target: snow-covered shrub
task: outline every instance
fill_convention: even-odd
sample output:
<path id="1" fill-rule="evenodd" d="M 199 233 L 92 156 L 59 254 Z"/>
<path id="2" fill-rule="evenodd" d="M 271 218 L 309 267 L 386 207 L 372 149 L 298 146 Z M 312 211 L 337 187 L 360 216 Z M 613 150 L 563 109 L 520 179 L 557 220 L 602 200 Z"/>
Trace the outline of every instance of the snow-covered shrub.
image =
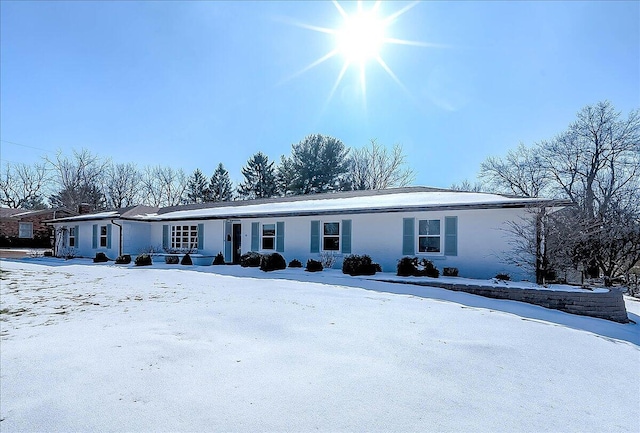
<path id="1" fill-rule="evenodd" d="M 366 255 L 350 255 L 344 259 L 342 269 L 343 273 L 348 274 L 352 276 L 363 275 L 374 275 L 381 267 L 377 264 L 372 262 L 371 256 Z"/>
<path id="2" fill-rule="evenodd" d="M 511 278 L 509 274 L 505 273 L 499 273 L 494 277 L 496 280 L 505 281 L 510 281 Z"/>
<path id="3" fill-rule="evenodd" d="M 245 254 L 243 254 L 240 258 L 240 265 L 243 267 L 259 267 L 260 265 L 261 258 L 261 254 L 260 254 L 256 252 L 249 252 Z"/>
<path id="4" fill-rule="evenodd" d="M 99 263 L 108 262 L 109 260 L 105 253 L 101 252 L 97 252 L 94 259 L 93 260 L 94 263 Z"/>
<path id="5" fill-rule="evenodd" d="M 178 256 L 176 255 L 165 255 L 164 258 L 166 264 L 178 264 L 180 261 Z"/>
<path id="6" fill-rule="evenodd" d="M 324 268 L 332 268 L 335 263 L 337 259 L 336 254 L 335 256 L 334 252 L 325 251 L 320 254 L 320 261 L 322 264 Z"/>
<path id="7" fill-rule="evenodd" d="M 224 257 L 221 251 L 215 257 L 213 261 L 213 265 L 224 265 L 225 263 Z"/>
<path id="8" fill-rule="evenodd" d="M 417 257 L 404 257 L 398 261 L 397 270 L 397 276 L 425 276 L 435 278 L 439 278 L 439 270 L 434 266 L 432 262 L 424 258 L 419 260 Z"/>
<path id="9" fill-rule="evenodd" d="M 115 261 L 116 264 L 130 264 L 131 262 L 131 257 L 129 254 L 125 254 L 125 255 L 118 256 Z"/>
<path id="10" fill-rule="evenodd" d="M 323 266 L 322 262 L 311 259 L 310 258 L 307 262 L 305 270 L 309 272 L 316 272 L 321 271 L 323 270 Z"/>
<path id="11" fill-rule="evenodd" d="M 150 255 L 145 253 L 141 253 L 143 254 L 138 255 L 135 260 L 135 265 L 138 266 L 145 266 L 152 265 L 152 259 Z"/>
<path id="12" fill-rule="evenodd" d="M 74 258 L 77 256 L 77 251 L 75 248 L 71 247 L 64 247 L 59 250 L 59 255 L 60 257 L 65 259 L 66 260 Z"/>
<path id="13" fill-rule="evenodd" d="M 458 275 L 458 268 L 454 267 L 444 267 L 443 270 L 443 276 L 453 277 L 457 277 Z"/>
<path id="14" fill-rule="evenodd" d="M 293 259 L 290 263 L 289 261 L 288 267 L 293 268 L 300 268 L 302 267 L 302 263 L 298 260 L 297 259 Z"/>
<path id="15" fill-rule="evenodd" d="M 276 252 L 277 253 L 266 254 L 261 257 L 260 268 L 263 271 L 267 272 L 276 270 L 285 269 L 287 265 L 285 260 L 283 256 Z"/>
<path id="16" fill-rule="evenodd" d="M 184 255 L 180 263 L 182 265 L 193 265 L 193 263 L 189 253 L 188 253 Z"/>

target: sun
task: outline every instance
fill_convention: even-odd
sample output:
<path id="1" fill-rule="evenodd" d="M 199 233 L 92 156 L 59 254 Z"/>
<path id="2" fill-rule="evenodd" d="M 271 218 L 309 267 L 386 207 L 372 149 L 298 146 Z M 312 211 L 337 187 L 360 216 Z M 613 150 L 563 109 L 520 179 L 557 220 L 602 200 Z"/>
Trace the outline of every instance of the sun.
<path id="1" fill-rule="evenodd" d="M 347 16 L 343 27 L 337 31 L 336 36 L 337 47 L 340 52 L 348 63 L 356 63 L 361 64 L 367 61 L 377 59 L 380 55 L 380 49 L 384 43 L 385 35 L 385 25 L 384 21 L 378 18 L 373 10 L 368 12 L 359 10 L 357 14 L 353 16 Z"/>
<path id="2" fill-rule="evenodd" d="M 425 47 L 444 47 L 443 45 L 405 40 L 389 36 L 388 31 L 398 18 L 416 5 L 417 1 L 410 3 L 397 11 L 385 16 L 380 16 L 381 1 L 367 2 L 367 10 L 364 6 L 362 1 L 357 1 L 357 10 L 348 14 L 337 0 L 332 1 L 342 18 L 342 24 L 337 28 L 328 28 L 296 22 L 290 22 L 297 26 L 318 32 L 329 34 L 333 36 L 335 46 L 327 53 L 280 83 L 287 82 L 326 61 L 335 57 L 343 57 L 342 67 L 330 92 L 325 106 L 329 103 L 349 68 L 359 68 L 359 79 L 362 96 L 366 105 L 366 70 L 369 64 L 378 65 L 409 95 L 411 95 L 382 57 L 382 48 L 386 45 L 394 44 L 399 45 L 409 45 Z"/>

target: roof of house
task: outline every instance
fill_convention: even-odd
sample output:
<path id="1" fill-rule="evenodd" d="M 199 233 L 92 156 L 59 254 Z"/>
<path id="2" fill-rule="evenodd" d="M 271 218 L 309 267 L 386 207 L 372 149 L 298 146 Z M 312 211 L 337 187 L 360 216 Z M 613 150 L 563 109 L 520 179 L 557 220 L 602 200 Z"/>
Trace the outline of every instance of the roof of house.
<path id="1" fill-rule="evenodd" d="M 24 217 L 28 216 L 45 215 L 50 214 L 54 214 L 58 212 L 63 212 L 72 215 L 76 213 L 64 208 L 50 208 L 38 210 L 15 209 L 7 208 L 0 208 L 0 219 L 5 219 L 9 218 L 18 220 Z"/>
<path id="2" fill-rule="evenodd" d="M 253 200 L 208 203 L 160 208 L 141 206 L 80 216 L 55 220 L 60 221 L 110 219 L 112 218 L 133 220 L 160 221 L 270 217 L 353 214 L 363 213 L 421 211 L 434 210 L 520 208 L 531 206 L 564 207 L 573 204 L 566 200 L 553 200 L 541 198 L 524 198 L 495 194 L 456 191 L 425 187 L 408 187 L 391 189 L 370 191 L 355 191 Z"/>

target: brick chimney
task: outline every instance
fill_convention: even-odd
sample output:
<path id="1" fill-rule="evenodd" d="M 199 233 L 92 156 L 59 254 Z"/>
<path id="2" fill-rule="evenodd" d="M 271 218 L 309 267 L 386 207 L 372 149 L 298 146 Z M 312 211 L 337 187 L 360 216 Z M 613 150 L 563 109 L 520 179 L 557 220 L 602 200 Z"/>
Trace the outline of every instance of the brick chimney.
<path id="1" fill-rule="evenodd" d="M 78 214 L 81 215 L 92 213 L 93 209 L 93 206 L 90 204 L 86 203 L 82 203 L 78 205 Z"/>

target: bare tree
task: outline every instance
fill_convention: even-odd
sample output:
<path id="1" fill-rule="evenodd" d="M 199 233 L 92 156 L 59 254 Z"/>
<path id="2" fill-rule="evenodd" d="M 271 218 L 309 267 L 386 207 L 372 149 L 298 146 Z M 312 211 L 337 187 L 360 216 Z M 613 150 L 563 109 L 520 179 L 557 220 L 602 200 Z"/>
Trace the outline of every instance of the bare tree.
<path id="1" fill-rule="evenodd" d="M 45 208 L 46 204 L 43 201 L 44 188 L 49 179 L 49 176 L 45 164 L 40 164 L 28 165 L 23 163 L 15 164 L 7 163 L 4 170 L 0 174 L 0 204 L 12 208 L 22 208 L 26 209 Z"/>
<path id="2" fill-rule="evenodd" d="M 140 188 L 142 184 L 142 175 L 134 163 L 122 163 L 118 164 L 110 164 L 105 172 L 104 183 L 104 188 L 107 201 L 107 206 L 111 208 L 119 208 L 131 206 L 139 203 L 141 199 Z"/>
<path id="3" fill-rule="evenodd" d="M 101 179 L 110 162 L 85 149 L 78 151 L 74 149 L 72 157 L 64 156 L 60 150 L 53 160 L 45 156 L 45 161 L 53 170 L 59 191 L 50 197 L 51 204 L 55 206 L 63 206 L 74 209 L 83 203 L 91 204 L 94 209 L 103 209 L 105 205 L 104 195 L 101 189 Z"/>
<path id="4" fill-rule="evenodd" d="M 459 185 L 455 183 L 450 186 L 450 189 L 455 191 L 472 192 L 486 192 L 486 186 L 481 182 L 475 182 L 473 185 L 468 179 L 464 179 Z"/>
<path id="5" fill-rule="evenodd" d="M 142 177 L 142 185 L 146 203 L 153 206 L 174 206 L 184 202 L 188 183 L 187 177 L 182 169 L 176 170 L 170 167 L 155 166 L 145 168 Z"/>
<path id="6" fill-rule="evenodd" d="M 377 143 L 375 139 L 372 139 L 369 145 L 358 149 L 351 150 L 350 166 L 349 170 L 353 189 L 358 190 L 371 190 L 407 186 L 415 179 L 415 173 L 411 168 L 407 167 L 406 158 L 401 145 L 397 144 L 390 150 L 383 146 Z"/>

